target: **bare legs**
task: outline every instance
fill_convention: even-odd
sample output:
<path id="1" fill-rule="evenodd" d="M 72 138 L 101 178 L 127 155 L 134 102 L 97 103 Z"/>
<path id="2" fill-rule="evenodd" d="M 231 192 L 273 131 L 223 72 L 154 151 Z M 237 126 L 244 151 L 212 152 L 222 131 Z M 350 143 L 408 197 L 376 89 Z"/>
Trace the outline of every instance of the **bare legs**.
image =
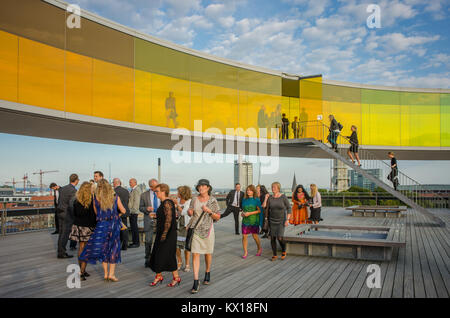
<path id="1" fill-rule="evenodd" d="M 354 159 L 351 152 L 349 151 L 351 150 L 347 150 L 347 153 L 350 158 L 352 162 L 353 163 L 354 163 Z M 361 165 L 358 153 L 354 153 L 354 154 L 359 166 Z"/>
<path id="2" fill-rule="evenodd" d="M 243 234 L 242 241 L 244 253 L 243 257 L 246 257 L 248 253 L 248 236 L 247 234 Z M 259 236 L 256 234 L 252 234 L 252 236 L 257 246 L 258 250 L 258 255 L 261 250 L 261 244 Z"/>
<path id="3" fill-rule="evenodd" d="M 102 262 L 102 266 L 104 271 L 104 280 L 109 279 L 113 281 L 118 281 L 114 274 L 115 274 L 115 270 L 116 264 L 112 264 L 104 262 Z M 108 264 L 109 266 L 109 272 L 108 269 Z"/>
<path id="4" fill-rule="evenodd" d="M 192 255 L 192 259 L 194 275 L 194 280 L 198 280 L 199 269 L 200 265 L 200 254 L 196 253 L 193 253 Z M 212 261 L 212 254 L 205 254 L 205 270 L 207 273 L 210 272 Z"/>

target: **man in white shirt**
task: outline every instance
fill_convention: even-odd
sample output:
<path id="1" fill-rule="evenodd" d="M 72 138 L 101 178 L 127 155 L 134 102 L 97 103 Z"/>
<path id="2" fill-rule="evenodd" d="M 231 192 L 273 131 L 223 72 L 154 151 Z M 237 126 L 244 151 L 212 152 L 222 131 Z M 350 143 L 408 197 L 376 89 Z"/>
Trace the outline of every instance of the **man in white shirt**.
<path id="1" fill-rule="evenodd" d="M 244 193 L 241 189 L 241 186 L 238 182 L 235 186 L 235 190 L 230 191 L 226 198 L 226 203 L 227 207 L 225 211 L 221 216 L 221 218 L 223 218 L 227 216 L 231 213 L 233 213 L 235 222 L 235 234 L 239 236 L 239 213 L 241 210 L 242 205 L 242 201 L 244 197 Z"/>

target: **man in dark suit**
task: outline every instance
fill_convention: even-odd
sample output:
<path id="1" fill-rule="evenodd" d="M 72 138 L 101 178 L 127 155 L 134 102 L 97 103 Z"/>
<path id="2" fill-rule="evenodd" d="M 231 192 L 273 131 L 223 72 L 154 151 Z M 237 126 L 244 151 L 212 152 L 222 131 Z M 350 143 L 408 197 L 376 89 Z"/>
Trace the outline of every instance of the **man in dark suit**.
<path id="1" fill-rule="evenodd" d="M 59 197 L 59 189 L 60 187 L 55 183 L 51 183 L 49 187 L 52 191 L 53 189 L 54 202 L 55 226 L 55 231 L 51 234 L 58 234 L 59 232 L 59 221 L 57 213 L 57 208 Z"/>
<path id="2" fill-rule="evenodd" d="M 231 213 L 233 213 L 235 222 L 235 234 L 239 236 L 239 212 L 241 211 L 242 205 L 242 201 L 244 197 L 244 193 L 241 189 L 241 186 L 238 182 L 235 186 L 235 190 L 230 191 L 226 198 L 226 205 L 227 207 L 225 211 L 221 216 L 221 218 L 223 218 L 227 216 Z"/>
<path id="3" fill-rule="evenodd" d="M 156 211 L 160 205 L 160 199 L 156 195 L 154 191 L 159 182 L 155 179 L 151 179 L 149 182 L 150 189 L 141 194 L 140 200 L 139 209 L 144 215 L 144 224 L 145 246 L 145 267 L 150 267 L 150 258 L 153 239 L 153 235 L 155 224 Z"/>
<path id="4" fill-rule="evenodd" d="M 122 221 L 124 225 L 128 227 L 128 223 L 127 219 L 130 215 L 130 211 L 128 206 L 129 200 L 129 194 L 128 190 L 122 187 L 121 181 L 118 177 L 113 179 L 113 184 L 114 190 L 116 194 L 120 199 L 122 203 L 126 210 L 126 213 L 121 216 Z M 121 231 L 120 234 L 121 246 L 121 250 L 127 250 L 128 244 L 129 233 L 128 228 L 127 230 Z"/>
<path id="5" fill-rule="evenodd" d="M 79 183 L 79 179 L 77 174 L 71 174 L 69 178 L 70 183 L 59 190 L 59 200 L 57 208 L 58 210 L 59 226 L 58 249 L 58 258 L 70 258 L 74 256 L 66 254 L 66 247 L 69 237 L 73 222 L 73 217 L 70 212 L 69 207 L 69 203 L 75 195 L 77 191 L 75 187 Z"/>

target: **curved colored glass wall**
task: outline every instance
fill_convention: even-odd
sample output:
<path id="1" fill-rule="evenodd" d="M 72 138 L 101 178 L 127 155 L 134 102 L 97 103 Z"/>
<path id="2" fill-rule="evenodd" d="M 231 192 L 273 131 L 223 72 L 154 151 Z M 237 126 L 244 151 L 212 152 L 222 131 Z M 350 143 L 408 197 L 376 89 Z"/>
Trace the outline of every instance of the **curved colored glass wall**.
<path id="1" fill-rule="evenodd" d="M 0 99 L 61 111 L 127 122 L 172 128 L 176 126 L 194 130 L 193 121 L 200 118 L 203 122 L 202 131 L 214 126 L 225 133 L 225 128 L 256 128 L 262 125 L 258 121 L 258 114 L 264 105 L 264 111 L 269 118 L 279 118 L 280 113 L 286 113 L 291 121 L 297 115 L 301 121 L 315 120 L 319 114 L 326 118 L 332 112 L 344 126 L 343 135 L 348 135 L 351 124 L 358 126 L 358 133 L 361 144 L 372 145 L 449 147 L 450 143 L 450 93 L 425 93 L 373 90 L 323 84 L 320 77 L 298 81 L 299 96 L 282 96 L 283 86 L 281 76 L 255 71 L 226 64 L 189 54 L 150 42 L 90 20 L 82 18 L 80 30 L 66 28 L 67 11 L 39 0 L 2 0 L 0 15 Z M 171 115 L 170 108 L 176 106 L 176 117 Z M 304 137 L 314 137 L 306 132 Z M 279 122 L 273 119 L 272 124 Z"/>

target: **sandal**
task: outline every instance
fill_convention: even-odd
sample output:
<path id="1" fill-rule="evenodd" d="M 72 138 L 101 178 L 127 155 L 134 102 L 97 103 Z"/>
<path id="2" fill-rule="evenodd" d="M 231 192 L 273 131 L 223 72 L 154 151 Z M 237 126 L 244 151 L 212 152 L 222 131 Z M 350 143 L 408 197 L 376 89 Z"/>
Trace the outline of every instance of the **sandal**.
<path id="1" fill-rule="evenodd" d="M 272 256 L 271 261 L 273 261 L 277 260 L 278 257 L 276 256 Z"/>
<path id="2" fill-rule="evenodd" d="M 155 279 L 151 284 L 150 282 L 150 286 L 154 287 L 158 285 L 160 282 L 162 285 L 163 277 L 161 274 L 157 274 L 155 277 Z"/>
<path id="3" fill-rule="evenodd" d="M 190 266 L 188 265 L 186 265 L 184 269 L 184 272 L 190 272 Z"/>
<path id="4" fill-rule="evenodd" d="M 281 260 L 284 260 L 286 257 L 286 252 L 282 252 Z"/>
<path id="5" fill-rule="evenodd" d="M 108 280 L 112 282 L 118 282 L 119 280 L 115 277 L 109 277 Z"/>

